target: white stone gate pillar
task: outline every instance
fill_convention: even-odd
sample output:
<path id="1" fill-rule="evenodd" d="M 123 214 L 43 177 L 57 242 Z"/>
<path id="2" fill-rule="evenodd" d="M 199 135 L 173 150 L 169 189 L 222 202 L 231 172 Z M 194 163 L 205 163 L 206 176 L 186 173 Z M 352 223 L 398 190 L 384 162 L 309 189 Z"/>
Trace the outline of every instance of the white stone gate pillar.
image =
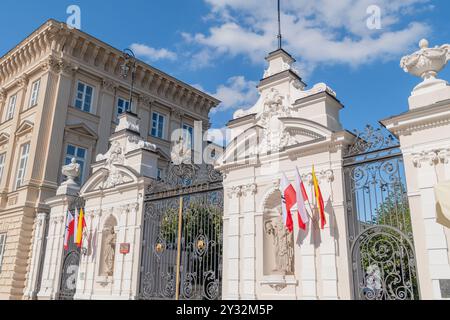
<path id="1" fill-rule="evenodd" d="M 269 54 L 267 58 L 269 65 L 258 87 L 261 97 L 250 110 L 238 110 L 228 124 L 232 139 L 216 166 L 224 175 L 223 183 L 225 192 L 224 209 L 223 299 L 347 299 L 351 298 L 347 233 L 347 221 L 344 204 L 343 171 L 342 149 L 353 140 L 354 136 L 343 130 L 339 120 L 339 112 L 342 107 L 334 92 L 323 83 L 315 85 L 311 90 L 304 91 L 305 85 L 292 67 L 294 60 L 288 53 L 281 49 Z M 312 200 L 311 169 L 316 166 L 325 203 L 325 211 L 328 222 L 325 230 L 319 230 L 316 223 L 309 224 L 307 235 L 298 229 L 296 210 L 293 210 L 294 232 L 288 234 L 281 218 L 282 199 L 279 189 L 279 180 L 283 171 L 293 184 L 295 180 L 296 166 L 300 171 L 304 182 L 309 188 L 309 195 Z M 312 208 L 314 217 L 318 216 L 316 208 Z"/>
<path id="2" fill-rule="evenodd" d="M 225 200 L 224 198 L 223 237 L 224 241 L 223 252 L 223 278 L 222 280 L 223 294 L 222 298 L 226 300 L 235 300 L 240 299 L 240 291 L 239 287 L 240 283 L 240 209 L 241 186 L 229 186 L 224 189 Z"/>
<path id="3" fill-rule="evenodd" d="M 69 203 L 76 197 L 73 195 L 61 194 L 47 200 L 45 203 L 51 207 L 49 218 L 48 232 L 45 249 L 45 253 L 42 258 L 44 258 L 41 276 L 41 284 L 40 289 L 37 295 L 37 300 L 52 300 L 56 299 L 59 291 L 64 249 L 63 248 L 65 229 L 65 224 Z M 33 267 L 38 268 L 38 261 L 36 260 Z"/>
<path id="4" fill-rule="evenodd" d="M 427 40 L 421 40 L 420 45 L 420 50 L 402 59 L 401 64 L 404 70 L 414 75 L 422 77 L 424 81 L 415 87 L 409 98 L 409 111 L 382 121 L 389 130 L 399 137 L 404 158 L 406 177 L 416 256 L 420 293 L 421 299 L 450 299 L 450 230 L 436 222 L 436 199 L 434 193 L 434 188 L 437 183 L 450 180 L 450 165 L 449 161 L 450 147 L 450 87 L 446 81 L 435 78 L 436 74 L 442 69 L 450 58 L 449 45 L 429 49 Z"/>
<path id="5" fill-rule="evenodd" d="M 29 268 L 26 287 L 24 291 L 24 299 L 29 300 L 33 300 L 37 298 L 37 291 L 39 290 L 38 286 L 40 282 L 40 276 L 44 253 L 44 247 L 46 243 L 46 231 L 48 223 L 48 218 L 49 214 L 46 212 L 41 212 L 37 214 L 34 232 L 33 234 L 32 257 Z"/>
<path id="6" fill-rule="evenodd" d="M 84 239 L 76 291 L 74 299 L 84 299 L 103 300 L 107 299 L 124 300 L 137 299 L 139 291 L 140 269 L 140 259 L 142 250 L 152 250 L 142 246 L 142 228 L 144 220 L 144 199 L 147 187 L 156 179 L 159 155 L 156 146 L 145 141 L 140 137 L 139 120 L 135 114 L 126 112 L 119 116 L 119 123 L 110 139 L 110 149 L 104 154 L 100 154 L 96 157 L 96 161 L 92 166 L 93 173 L 81 188 L 80 195 L 85 201 L 86 222 L 87 227 Z"/>

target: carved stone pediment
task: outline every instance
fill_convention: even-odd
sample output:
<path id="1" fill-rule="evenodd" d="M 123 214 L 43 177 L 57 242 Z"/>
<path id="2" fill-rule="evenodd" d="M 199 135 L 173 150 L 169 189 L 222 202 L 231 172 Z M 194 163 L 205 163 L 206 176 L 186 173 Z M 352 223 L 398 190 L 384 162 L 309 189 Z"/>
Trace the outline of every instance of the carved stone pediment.
<path id="1" fill-rule="evenodd" d="M 32 131 L 34 127 L 34 123 L 28 120 L 24 120 L 18 127 L 15 133 L 17 137 L 28 133 Z"/>
<path id="2" fill-rule="evenodd" d="M 81 124 L 70 125 L 65 128 L 66 132 L 70 132 L 76 134 L 76 135 L 80 135 L 91 139 L 97 140 L 98 138 L 98 136 L 95 131 L 91 129 L 87 126 L 85 124 L 79 123 Z"/>
<path id="3" fill-rule="evenodd" d="M 249 157 L 251 158 L 266 154 L 270 151 L 273 152 L 281 152 L 287 147 L 293 146 L 301 144 L 315 143 L 320 139 L 325 139 L 332 136 L 333 132 L 327 128 L 313 121 L 305 119 L 287 116 L 289 117 L 280 117 L 272 119 L 275 123 L 274 125 L 277 131 L 273 131 L 274 127 L 262 127 L 268 123 L 263 121 L 260 125 L 256 125 L 246 130 L 229 143 L 225 152 L 217 161 L 218 165 L 226 163 L 232 163 Z"/>
<path id="4" fill-rule="evenodd" d="M 4 144 L 8 143 L 10 136 L 9 134 L 5 133 L 0 133 L 0 145 L 4 145 Z"/>
<path id="5" fill-rule="evenodd" d="M 110 189 L 124 184 L 133 183 L 137 182 L 138 177 L 137 173 L 133 170 L 125 166 L 113 163 L 111 167 L 104 167 L 96 171 L 88 180 L 83 186 L 80 192 L 82 194 L 88 193 L 93 191 L 104 190 Z"/>

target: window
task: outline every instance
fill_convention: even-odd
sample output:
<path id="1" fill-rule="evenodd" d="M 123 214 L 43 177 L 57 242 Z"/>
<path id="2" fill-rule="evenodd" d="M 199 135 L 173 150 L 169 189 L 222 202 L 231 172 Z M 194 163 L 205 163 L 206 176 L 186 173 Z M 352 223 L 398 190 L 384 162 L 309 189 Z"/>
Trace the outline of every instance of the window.
<path id="1" fill-rule="evenodd" d="M 116 118 L 117 117 L 121 114 L 127 110 L 129 110 L 129 101 L 121 98 L 118 98 L 116 114 Z"/>
<path id="2" fill-rule="evenodd" d="M 71 163 L 72 158 L 75 158 L 76 162 L 81 165 L 80 166 L 80 173 L 79 177 L 74 180 L 81 184 L 83 182 L 85 165 L 87 156 L 87 150 L 84 148 L 68 144 L 70 145 L 67 145 L 66 155 L 65 157 L 64 164 L 67 165 Z"/>
<path id="3" fill-rule="evenodd" d="M 27 164 L 30 148 L 30 143 L 27 143 L 21 146 L 20 155 L 17 174 L 16 178 L 15 189 L 19 188 L 23 185 Z"/>
<path id="4" fill-rule="evenodd" d="M 193 148 L 193 127 L 190 126 L 186 124 L 183 124 L 183 140 L 189 150 Z"/>
<path id="5" fill-rule="evenodd" d="M 38 97 L 40 85 L 40 80 L 36 80 L 32 85 L 32 87 L 30 99 L 30 108 L 36 106 L 38 102 Z"/>
<path id="6" fill-rule="evenodd" d="M 8 107 L 6 116 L 5 121 L 11 120 L 14 116 L 16 106 L 17 98 L 17 94 L 14 95 L 10 97 Z"/>
<path id="7" fill-rule="evenodd" d="M 163 169 L 159 168 L 157 170 L 157 180 L 160 181 L 163 179 Z"/>
<path id="8" fill-rule="evenodd" d="M 0 184 L 2 179 L 4 169 L 6 153 L 2 153 L 1 155 L 0 153 Z"/>
<path id="9" fill-rule="evenodd" d="M 81 82 L 78 82 L 77 87 L 77 93 L 75 103 L 75 107 L 83 111 L 87 112 L 91 112 L 91 108 L 93 97 L 94 88 L 90 86 Z"/>
<path id="10" fill-rule="evenodd" d="M 152 115 L 152 122 L 151 135 L 158 138 L 163 139 L 164 137 L 164 123 L 165 117 L 162 115 L 156 112 L 153 112 Z"/>
<path id="11" fill-rule="evenodd" d="M 1 233 L 0 236 L 0 274 L 2 270 L 2 266 L 3 256 L 5 251 L 6 241 L 6 233 Z"/>

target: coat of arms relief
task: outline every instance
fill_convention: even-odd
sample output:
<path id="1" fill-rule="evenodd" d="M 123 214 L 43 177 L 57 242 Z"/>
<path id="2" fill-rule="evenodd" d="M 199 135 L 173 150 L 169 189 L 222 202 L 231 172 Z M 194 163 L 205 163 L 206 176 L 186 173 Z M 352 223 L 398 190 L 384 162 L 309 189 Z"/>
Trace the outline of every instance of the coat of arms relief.
<path id="1" fill-rule="evenodd" d="M 288 100 L 286 96 L 282 96 L 277 89 L 273 88 L 267 93 L 264 101 L 263 108 L 258 124 L 263 128 L 263 132 L 260 145 L 260 152 L 276 152 L 290 143 L 289 134 L 285 131 L 285 127 L 280 118 L 285 117 L 291 117 L 291 112 Z"/>

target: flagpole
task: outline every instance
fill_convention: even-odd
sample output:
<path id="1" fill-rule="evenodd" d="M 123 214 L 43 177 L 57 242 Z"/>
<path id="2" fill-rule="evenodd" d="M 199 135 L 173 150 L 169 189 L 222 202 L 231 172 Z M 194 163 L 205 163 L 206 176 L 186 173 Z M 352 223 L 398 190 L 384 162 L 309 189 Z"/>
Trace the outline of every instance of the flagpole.
<path id="1" fill-rule="evenodd" d="M 306 200 L 306 201 L 308 204 L 311 211 L 311 215 L 308 211 L 307 213 L 309 218 L 312 220 L 313 212 L 314 212 L 310 202 L 308 197 Z M 303 183 L 298 168 L 298 166 L 296 166 L 297 174 L 300 180 L 300 183 Z M 302 187 L 300 186 L 299 186 L 300 188 Z M 301 192 L 301 190 L 298 191 Z"/>
<path id="2" fill-rule="evenodd" d="M 177 263 L 176 270 L 176 293 L 175 291 L 176 300 L 179 300 L 179 295 L 180 285 L 179 281 L 180 277 L 180 273 L 181 255 L 181 241 L 182 221 L 182 217 L 183 201 L 183 197 L 181 196 L 179 200 L 179 206 L 178 225 L 178 229 L 177 250 L 177 258 L 176 265 Z"/>
<path id="3" fill-rule="evenodd" d="M 282 49 L 282 43 L 281 26 L 281 15 L 280 4 L 280 0 L 278 0 L 278 49 Z"/>

